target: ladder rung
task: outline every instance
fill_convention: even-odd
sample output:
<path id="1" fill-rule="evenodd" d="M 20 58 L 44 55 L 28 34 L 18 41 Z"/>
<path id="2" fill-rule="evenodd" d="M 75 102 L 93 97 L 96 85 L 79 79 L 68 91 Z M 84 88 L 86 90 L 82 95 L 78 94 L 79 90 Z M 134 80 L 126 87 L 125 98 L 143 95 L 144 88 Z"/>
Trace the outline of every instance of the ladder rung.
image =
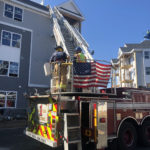
<path id="1" fill-rule="evenodd" d="M 82 142 L 80 141 L 82 140 L 77 140 L 75 141 L 68 141 L 69 144 L 78 143 Z"/>
<path id="2" fill-rule="evenodd" d="M 67 127 L 67 129 L 76 129 L 81 127 L 79 126 L 75 126 L 77 127 Z"/>

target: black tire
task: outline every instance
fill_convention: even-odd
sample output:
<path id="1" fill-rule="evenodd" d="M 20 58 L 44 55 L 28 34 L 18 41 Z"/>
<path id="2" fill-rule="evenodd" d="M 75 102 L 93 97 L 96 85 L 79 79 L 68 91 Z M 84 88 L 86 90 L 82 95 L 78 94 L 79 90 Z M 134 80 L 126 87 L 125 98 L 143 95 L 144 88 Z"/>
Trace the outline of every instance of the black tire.
<path id="1" fill-rule="evenodd" d="M 108 142 L 108 149 L 105 150 L 117 150 L 117 139 L 115 139 L 110 142 Z"/>
<path id="2" fill-rule="evenodd" d="M 150 147 L 150 121 L 146 121 L 146 123 L 145 121 L 141 127 L 140 134 L 140 138 L 142 142 L 143 145 L 147 147 Z"/>
<path id="3" fill-rule="evenodd" d="M 136 148 L 137 142 L 137 133 L 135 127 L 130 123 L 126 122 L 122 124 L 119 131 L 118 140 L 118 149 L 121 150 L 134 150 Z"/>

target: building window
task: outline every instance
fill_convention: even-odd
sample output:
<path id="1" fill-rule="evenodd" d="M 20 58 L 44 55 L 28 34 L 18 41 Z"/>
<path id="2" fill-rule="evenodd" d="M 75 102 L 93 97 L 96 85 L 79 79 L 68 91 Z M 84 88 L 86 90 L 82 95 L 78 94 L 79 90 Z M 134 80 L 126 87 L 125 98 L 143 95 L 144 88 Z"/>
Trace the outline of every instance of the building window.
<path id="1" fill-rule="evenodd" d="M 2 45 L 4 45 L 13 47 L 20 48 L 21 46 L 21 35 L 16 33 L 14 33 L 7 31 L 2 31 Z"/>
<path id="2" fill-rule="evenodd" d="M 132 65 L 133 65 L 134 58 L 131 56 L 129 59 L 129 64 Z"/>
<path id="3" fill-rule="evenodd" d="M 0 59 L 0 75 L 2 75 L 7 76 L 8 74 L 8 70 L 9 62 L 7 61 L 1 61 Z"/>
<path id="4" fill-rule="evenodd" d="M 13 33 L 12 36 L 12 47 L 20 48 L 21 38 L 21 36 L 17 34 Z"/>
<path id="5" fill-rule="evenodd" d="M 11 6 L 13 5 L 5 4 L 5 10 L 4 15 L 9 18 L 13 18 L 13 19 L 18 21 L 22 21 L 22 20 L 23 16 L 22 18 L 23 14 L 23 10 L 17 7 Z"/>
<path id="6" fill-rule="evenodd" d="M 19 75 L 19 64 L 16 62 L 12 62 L 4 61 L 0 60 L 0 76 L 16 77 L 20 76 Z"/>
<path id="7" fill-rule="evenodd" d="M 10 46 L 11 44 L 11 33 L 6 31 L 2 31 L 2 45 L 5 45 Z"/>
<path id="8" fill-rule="evenodd" d="M 133 72 L 131 70 L 129 73 L 129 80 L 132 80 L 133 78 Z"/>
<path id="9" fill-rule="evenodd" d="M 9 72 L 9 76 L 18 77 L 18 67 L 19 69 L 18 63 L 14 62 L 10 62 Z"/>
<path id="10" fill-rule="evenodd" d="M 146 75 L 150 75 L 150 67 L 146 67 L 145 69 L 146 71 Z"/>
<path id="11" fill-rule="evenodd" d="M 22 9 L 15 7 L 14 20 L 21 21 L 22 21 L 22 13 L 23 13 Z"/>
<path id="12" fill-rule="evenodd" d="M 13 6 L 6 4 L 5 5 L 5 11 L 4 15 L 9 18 L 13 18 L 13 8 L 14 10 Z"/>
<path id="13" fill-rule="evenodd" d="M 145 59 L 150 59 L 150 52 L 149 51 L 145 51 L 144 53 Z"/>
<path id="14" fill-rule="evenodd" d="M 147 88 L 150 88 L 150 83 L 147 83 Z"/>
<path id="15" fill-rule="evenodd" d="M 12 108 L 16 107 L 17 96 L 17 92 L 15 91 L 0 91 L 0 108 Z"/>

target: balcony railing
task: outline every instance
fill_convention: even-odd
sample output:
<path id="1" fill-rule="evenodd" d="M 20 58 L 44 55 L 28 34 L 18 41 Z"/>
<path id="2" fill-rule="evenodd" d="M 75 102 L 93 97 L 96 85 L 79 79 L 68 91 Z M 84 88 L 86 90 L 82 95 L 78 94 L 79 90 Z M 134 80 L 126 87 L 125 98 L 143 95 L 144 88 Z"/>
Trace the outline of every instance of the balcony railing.
<path id="1" fill-rule="evenodd" d="M 129 69 L 133 67 L 133 65 L 128 64 L 124 64 L 119 68 L 124 69 Z"/>
<path id="2" fill-rule="evenodd" d="M 134 80 L 132 79 L 133 80 L 129 79 L 127 80 L 126 78 L 126 80 L 122 80 L 121 83 L 133 83 Z"/>

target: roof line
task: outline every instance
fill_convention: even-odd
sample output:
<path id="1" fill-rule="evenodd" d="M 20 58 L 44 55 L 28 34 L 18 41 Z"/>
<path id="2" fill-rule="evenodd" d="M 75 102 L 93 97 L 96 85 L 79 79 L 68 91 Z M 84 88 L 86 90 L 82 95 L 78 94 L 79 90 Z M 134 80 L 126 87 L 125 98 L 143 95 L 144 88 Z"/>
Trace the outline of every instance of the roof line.
<path id="1" fill-rule="evenodd" d="M 25 7 L 32 9 L 36 11 L 41 12 L 44 14 L 49 15 L 49 11 L 43 10 L 30 5 L 22 2 L 21 1 L 11 0 L 9 1 L 11 2 L 15 2 L 13 3 L 19 4 Z"/>
<path id="2" fill-rule="evenodd" d="M 64 10 L 72 13 L 81 17 L 82 17 L 82 16 L 76 13 L 69 10 L 62 7 L 58 7 Z"/>
<path id="3" fill-rule="evenodd" d="M 61 4 L 55 6 L 58 8 L 62 6 L 63 4 L 71 2 L 69 3 L 72 3 L 75 8 L 78 12 L 79 12 L 78 17 L 80 13 L 80 15 L 83 19 L 84 17 L 81 12 L 81 11 L 78 6 L 75 2 L 74 0 L 68 0 L 66 1 L 61 3 Z"/>

